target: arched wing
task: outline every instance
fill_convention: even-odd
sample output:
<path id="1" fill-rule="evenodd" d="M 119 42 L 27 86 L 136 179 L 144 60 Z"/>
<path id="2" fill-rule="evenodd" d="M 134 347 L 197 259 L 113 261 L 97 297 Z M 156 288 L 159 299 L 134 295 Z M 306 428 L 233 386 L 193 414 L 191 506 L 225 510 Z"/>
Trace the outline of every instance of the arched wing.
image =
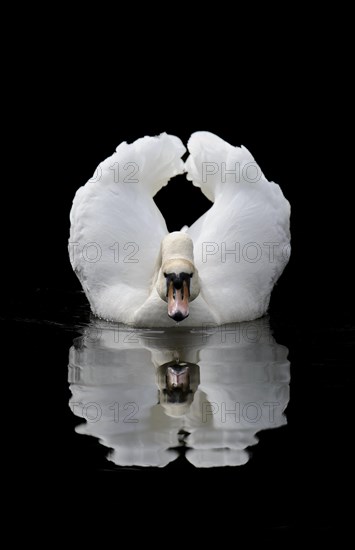
<path id="1" fill-rule="evenodd" d="M 187 230 L 194 242 L 194 256 L 201 280 L 201 294 L 211 310 L 215 313 L 219 323 L 250 320 L 264 314 L 268 306 L 271 291 L 274 284 L 282 272 L 288 260 L 290 235 L 289 228 L 290 206 L 278 185 L 267 180 L 247 149 L 232 146 L 216 136 L 207 132 L 199 132 L 192 135 L 188 144 L 190 155 L 186 163 L 189 178 L 215 204 Z"/>
<path id="2" fill-rule="evenodd" d="M 158 190 L 168 182 L 171 177 L 183 172 L 184 166 L 180 157 L 185 152 L 185 148 L 177 137 L 164 134 L 157 137 L 144 137 L 131 144 L 121 143 L 114 154 L 99 165 L 92 179 L 76 192 L 70 216 L 71 224 L 69 247 L 72 266 L 80 280 L 94 313 L 106 318 L 117 319 L 129 322 L 135 311 L 147 299 L 162 239 L 168 233 L 164 219 L 152 198 Z"/>

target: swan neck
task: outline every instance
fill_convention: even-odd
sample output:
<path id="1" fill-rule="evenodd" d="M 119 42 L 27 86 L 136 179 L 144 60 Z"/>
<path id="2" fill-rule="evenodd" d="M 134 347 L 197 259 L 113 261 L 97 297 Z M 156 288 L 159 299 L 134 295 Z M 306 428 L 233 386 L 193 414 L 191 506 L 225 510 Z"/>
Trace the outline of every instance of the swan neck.
<path id="1" fill-rule="evenodd" d="M 186 260 L 193 263 L 193 243 L 190 237 L 184 233 L 179 232 L 175 232 L 170 234 L 163 240 L 162 245 L 162 263 L 172 260 L 177 259 L 181 259 Z"/>

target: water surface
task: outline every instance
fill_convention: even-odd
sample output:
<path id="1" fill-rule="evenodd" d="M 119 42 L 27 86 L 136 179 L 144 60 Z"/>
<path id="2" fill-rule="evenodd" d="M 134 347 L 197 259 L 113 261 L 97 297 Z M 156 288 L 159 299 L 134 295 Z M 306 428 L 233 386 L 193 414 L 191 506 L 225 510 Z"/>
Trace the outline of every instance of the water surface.
<path id="1" fill-rule="evenodd" d="M 286 424 L 285 409 L 289 400 L 290 367 L 287 348 L 277 343 L 271 333 L 268 319 L 264 318 L 249 323 L 233 324 L 220 327 L 207 325 L 197 329 L 186 329 L 181 326 L 172 329 L 152 330 L 134 329 L 93 319 L 80 337 L 75 339 L 69 354 L 70 409 L 85 421 L 76 428 L 77 433 L 96 437 L 107 450 L 107 459 L 119 466 L 165 466 L 182 454 L 195 467 L 240 466 L 249 460 L 248 448 L 258 443 L 257 433 L 263 430 L 275 429 Z"/>

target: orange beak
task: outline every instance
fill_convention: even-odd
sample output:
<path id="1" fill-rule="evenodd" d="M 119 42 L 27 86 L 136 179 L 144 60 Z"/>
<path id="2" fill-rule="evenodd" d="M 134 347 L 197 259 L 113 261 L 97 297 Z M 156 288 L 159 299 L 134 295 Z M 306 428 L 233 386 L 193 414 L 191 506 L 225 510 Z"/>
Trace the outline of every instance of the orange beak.
<path id="1" fill-rule="evenodd" d="M 189 305 L 188 301 L 189 295 L 189 290 L 186 281 L 183 281 L 182 288 L 178 289 L 174 288 L 172 280 L 169 285 L 168 296 L 168 315 L 176 321 L 178 322 L 184 320 L 189 314 Z"/>

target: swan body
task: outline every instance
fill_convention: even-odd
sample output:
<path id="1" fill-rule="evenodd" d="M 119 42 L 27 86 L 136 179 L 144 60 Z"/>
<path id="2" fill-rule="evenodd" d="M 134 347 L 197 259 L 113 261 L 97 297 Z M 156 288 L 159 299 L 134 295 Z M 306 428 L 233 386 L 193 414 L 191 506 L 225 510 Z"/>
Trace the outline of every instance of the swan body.
<path id="1" fill-rule="evenodd" d="M 157 137 L 144 137 L 131 144 L 121 143 L 113 155 L 100 164 L 93 178 L 77 191 L 70 214 L 71 225 L 69 247 L 72 266 L 80 280 L 94 314 L 105 319 L 142 327 L 169 327 L 182 320 L 185 327 L 253 320 L 266 314 L 272 289 L 288 261 L 290 237 L 289 227 L 290 207 L 279 186 L 267 180 L 247 149 L 232 146 L 210 132 L 196 132 L 187 143 L 190 154 L 185 165 L 181 158 L 186 149 L 178 138 L 164 133 Z M 169 234 L 164 220 L 152 197 L 174 176 L 185 171 L 188 179 L 213 202 L 212 207 L 190 227 Z"/>

